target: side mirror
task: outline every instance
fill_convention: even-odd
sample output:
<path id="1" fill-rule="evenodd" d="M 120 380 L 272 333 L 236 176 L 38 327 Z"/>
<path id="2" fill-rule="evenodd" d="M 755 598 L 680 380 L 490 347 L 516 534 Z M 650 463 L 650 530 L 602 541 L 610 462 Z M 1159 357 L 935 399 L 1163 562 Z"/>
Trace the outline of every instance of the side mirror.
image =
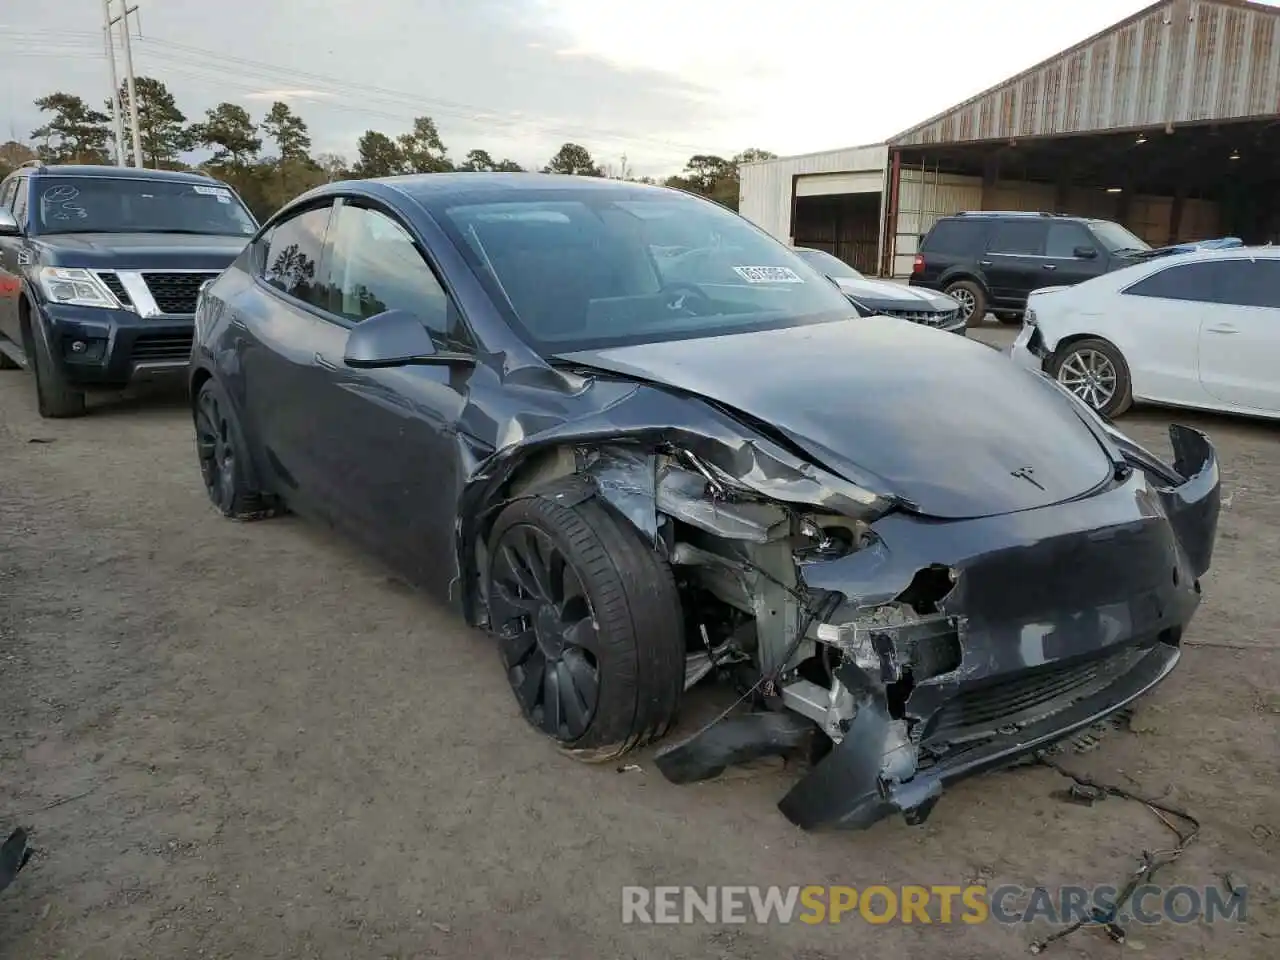
<path id="1" fill-rule="evenodd" d="M 347 338 L 344 361 L 347 366 L 360 369 L 395 367 L 424 362 L 430 362 L 437 358 L 439 352 L 424 324 L 415 314 L 401 310 L 388 310 L 365 319 L 352 329 Z"/>
<path id="2" fill-rule="evenodd" d="M 1079 246 L 1074 249 L 1073 253 L 1076 258 L 1091 259 L 1096 258 L 1098 254 L 1096 248 L 1088 246 Z"/>
<path id="3" fill-rule="evenodd" d="M 13 236 L 20 235 L 21 231 L 20 227 L 12 212 L 7 209 L 0 208 L 0 236 Z"/>

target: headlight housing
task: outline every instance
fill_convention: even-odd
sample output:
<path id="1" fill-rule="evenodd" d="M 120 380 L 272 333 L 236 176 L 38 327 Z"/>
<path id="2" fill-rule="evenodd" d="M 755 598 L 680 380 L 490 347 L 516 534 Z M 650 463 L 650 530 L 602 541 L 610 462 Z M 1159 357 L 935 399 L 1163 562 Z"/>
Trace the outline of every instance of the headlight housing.
<path id="1" fill-rule="evenodd" d="M 38 280 L 45 297 L 50 303 L 105 308 L 122 308 L 120 303 L 95 274 L 89 270 L 80 268 L 44 267 L 39 271 Z"/>

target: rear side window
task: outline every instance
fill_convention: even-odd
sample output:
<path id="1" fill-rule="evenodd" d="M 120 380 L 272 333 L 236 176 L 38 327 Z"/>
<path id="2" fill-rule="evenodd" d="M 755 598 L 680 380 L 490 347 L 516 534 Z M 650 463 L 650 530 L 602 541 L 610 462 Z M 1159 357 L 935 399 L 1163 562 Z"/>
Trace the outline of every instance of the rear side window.
<path id="1" fill-rule="evenodd" d="M 983 251 L 984 235 L 986 224 L 972 220 L 946 219 L 937 222 L 926 237 L 921 249 L 925 252 L 960 256 L 967 255 L 977 255 Z"/>
<path id="2" fill-rule="evenodd" d="M 325 288 L 317 274 L 319 268 L 331 207 L 325 206 L 310 209 L 276 224 L 265 239 L 266 245 L 262 259 L 263 277 L 268 284 L 286 294 L 317 306 L 326 307 Z"/>
<path id="3" fill-rule="evenodd" d="M 1224 289 L 1224 262 L 1210 261 L 1171 266 L 1144 279 L 1123 291 L 1126 295 L 1196 302 L 1220 302 L 1220 294 Z"/>
<path id="4" fill-rule="evenodd" d="M 1007 220 L 998 224 L 988 252 L 1001 254 L 1038 256 L 1044 254 L 1048 231 L 1046 222 L 1035 220 Z"/>
<path id="5" fill-rule="evenodd" d="M 1280 308 L 1280 260 L 1268 259 L 1234 259 L 1220 262 L 1221 280 L 1219 302 L 1242 306 L 1272 308 Z"/>

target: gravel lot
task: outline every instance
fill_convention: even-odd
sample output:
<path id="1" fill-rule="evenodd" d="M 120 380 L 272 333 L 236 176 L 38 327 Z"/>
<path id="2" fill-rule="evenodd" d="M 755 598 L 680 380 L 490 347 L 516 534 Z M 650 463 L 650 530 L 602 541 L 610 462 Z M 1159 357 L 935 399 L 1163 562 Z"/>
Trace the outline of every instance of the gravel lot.
<path id="1" fill-rule="evenodd" d="M 101 404 L 83 421 L 41 422 L 27 373 L 0 372 L 0 823 L 29 825 L 38 855 L 0 901 L 0 955 L 11 957 L 687 957 L 692 958 L 1021 957 L 1041 927 L 868 925 L 856 917 L 836 926 L 622 926 L 619 889 L 626 884 L 1118 884 L 1141 850 L 1165 847 L 1170 834 L 1143 806 L 1113 798 L 1089 808 L 1053 799 L 1066 782 L 1050 769 L 1024 768 L 971 780 L 947 793 L 924 828 L 887 820 L 865 834 L 803 835 L 773 808 L 797 773 L 769 764 L 696 787 L 669 786 L 641 754 L 637 770 L 582 766 L 563 758 L 522 724 L 488 643 L 326 531 L 293 518 L 238 525 L 215 516 L 198 483 L 189 418 L 181 397 L 158 395 Z M 1249 886 L 1248 923 L 1137 928 L 1124 948 L 1087 929 L 1051 948 L 1048 957 L 1259 957 L 1280 955 L 1276 902 L 1280 832 L 1277 773 L 1280 750 L 1280 624 L 1274 578 L 1280 566 L 1280 447 L 1274 425 L 1179 414 L 1212 434 L 1224 463 L 1226 503 L 1216 559 L 1181 669 L 1138 710 L 1131 726 L 1063 764 L 1180 803 L 1203 819 L 1203 836 L 1161 879 L 1165 884 L 1216 885 L 1223 870 Z M 1165 454 L 1167 414 L 1138 412 L 1123 426 Z M 982 332 L 1007 343 L 1007 329 Z"/>

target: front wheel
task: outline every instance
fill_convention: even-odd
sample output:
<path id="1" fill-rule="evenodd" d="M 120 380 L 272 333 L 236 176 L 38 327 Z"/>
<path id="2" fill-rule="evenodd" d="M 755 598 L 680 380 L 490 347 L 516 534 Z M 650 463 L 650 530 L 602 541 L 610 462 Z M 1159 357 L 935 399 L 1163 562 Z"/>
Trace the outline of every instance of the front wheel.
<path id="1" fill-rule="evenodd" d="M 489 540 L 488 603 L 490 627 L 497 638 L 506 675 L 526 720 L 580 760 L 608 761 L 663 735 L 674 721 L 683 689 L 685 649 L 682 611 L 671 571 L 640 538 L 594 499 L 565 507 L 549 493 L 512 503 L 498 517 Z"/>
<path id="2" fill-rule="evenodd" d="M 1097 337 L 1072 342 L 1056 352 L 1050 364 L 1050 372 L 1056 381 L 1101 415 L 1111 418 L 1118 417 L 1132 406 L 1132 384 L 1127 364 L 1117 348 L 1107 341 Z"/>
<path id="3" fill-rule="evenodd" d="M 57 367 L 50 353 L 48 343 L 40 333 L 33 337 L 34 344 L 32 365 L 35 373 L 39 414 L 44 418 L 51 419 L 73 418 L 83 416 L 86 412 L 86 398 L 84 392 L 76 389 L 69 383 L 64 373 Z"/>

